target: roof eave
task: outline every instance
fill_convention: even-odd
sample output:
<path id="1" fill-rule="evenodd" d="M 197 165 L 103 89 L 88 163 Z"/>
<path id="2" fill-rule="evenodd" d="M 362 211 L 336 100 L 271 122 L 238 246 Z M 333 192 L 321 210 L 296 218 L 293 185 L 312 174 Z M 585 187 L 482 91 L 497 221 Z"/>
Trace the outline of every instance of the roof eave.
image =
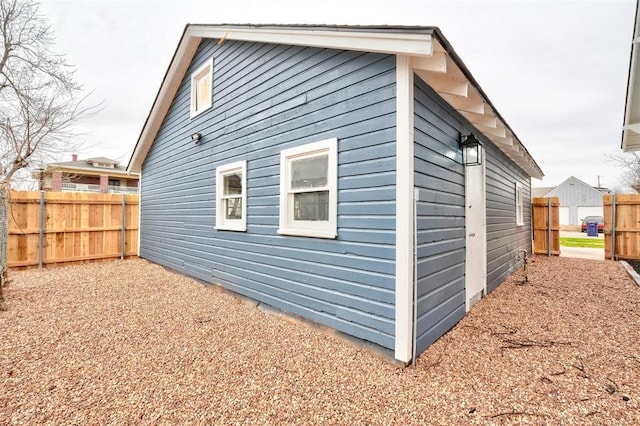
<path id="1" fill-rule="evenodd" d="M 516 164 L 532 177 L 540 179 L 545 175 L 527 150 L 497 111 L 479 85 L 443 35 L 435 27 L 354 27 L 322 26 L 225 25 L 211 25 L 189 24 L 185 28 L 137 142 L 127 168 L 128 172 L 139 172 L 174 97 L 177 92 L 201 40 L 205 38 L 263 42 L 382 53 L 401 55 L 407 55 L 430 65 L 448 55 L 463 75 L 465 80 L 474 88 L 489 108 L 492 114 L 500 120 L 501 128 L 509 130 L 505 137 L 470 120 L 476 127 Z M 441 51 L 434 55 L 434 48 L 445 48 L 444 56 Z"/>
<path id="2" fill-rule="evenodd" d="M 96 176 L 103 175 L 123 177 L 139 178 L 138 173 L 116 168 L 112 169 L 101 168 L 81 167 L 66 166 L 66 165 L 52 163 L 47 165 L 44 173 L 58 171 L 65 173 L 69 173 L 81 175 L 87 175 Z"/>
<path id="3" fill-rule="evenodd" d="M 155 98 L 150 111 L 146 119 L 127 166 L 126 171 L 139 173 L 143 162 L 160 127 L 164 116 L 168 111 L 172 100 L 176 93 L 183 77 L 200 42 L 200 39 L 190 37 L 187 33 L 189 25 L 186 25 L 178 45 L 163 78 L 161 85 Z"/>
<path id="4" fill-rule="evenodd" d="M 544 176 L 543 171 L 517 136 L 495 107 L 474 77 L 448 41 L 439 30 L 435 28 L 434 35 L 437 43 L 434 48 L 438 49 L 438 43 L 449 57 L 453 65 L 448 65 L 445 58 L 443 70 L 434 69 L 428 70 L 427 79 L 430 75 L 438 79 L 437 75 L 441 73 L 445 75 L 451 80 L 455 81 L 459 79 L 471 87 L 471 91 L 475 90 L 479 109 L 473 112 L 469 105 L 455 106 L 456 98 L 462 98 L 462 104 L 466 104 L 466 99 L 471 99 L 469 93 L 465 94 L 456 93 L 445 87 L 444 92 L 436 90 L 448 103 L 462 115 L 501 151 L 531 177 L 541 180 Z M 458 69 L 447 70 L 447 66 L 451 66 Z M 487 123 L 490 119 L 493 123 Z"/>
<path id="5" fill-rule="evenodd" d="M 627 90 L 627 94 L 625 103 L 625 107 L 621 147 L 623 152 L 640 151 L 640 68 L 638 62 L 640 39 L 640 5 L 636 4 L 636 12 L 630 56 Z"/>

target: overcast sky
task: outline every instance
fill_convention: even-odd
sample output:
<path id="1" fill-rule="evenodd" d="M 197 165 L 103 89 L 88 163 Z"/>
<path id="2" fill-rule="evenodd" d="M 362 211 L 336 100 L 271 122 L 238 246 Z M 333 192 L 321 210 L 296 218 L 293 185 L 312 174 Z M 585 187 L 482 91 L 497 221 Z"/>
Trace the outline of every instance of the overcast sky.
<path id="1" fill-rule="evenodd" d="M 77 153 L 82 157 L 105 156 L 127 163 L 186 23 L 371 24 L 438 26 L 501 114 L 524 144 L 545 173 L 544 181 L 533 180 L 533 186 L 555 186 L 572 175 L 594 186 L 600 176 L 602 186 L 614 187 L 621 172 L 605 156 L 619 151 L 636 0 L 562 1 L 486 1 L 384 0 L 262 1 L 258 0 L 158 1 L 77 1 L 43 0 L 40 11 L 49 19 L 57 37 L 56 52 L 66 54 L 68 61 L 77 67 L 77 79 L 87 91 L 93 90 L 89 103 L 104 102 L 102 111 L 79 128 L 85 148 Z M 62 154 L 61 160 L 70 159 L 71 152 Z"/>

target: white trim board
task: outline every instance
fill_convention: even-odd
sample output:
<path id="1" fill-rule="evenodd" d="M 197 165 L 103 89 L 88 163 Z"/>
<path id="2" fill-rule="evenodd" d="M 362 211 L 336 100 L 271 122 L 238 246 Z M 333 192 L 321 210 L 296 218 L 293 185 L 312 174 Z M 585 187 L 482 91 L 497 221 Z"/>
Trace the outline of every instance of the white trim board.
<path id="1" fill-rule="evenodd" d="M 414 253 L 414 222 L 413 218 L 414 188 L 414 76 L 410 56 L 398 55 L 396 59 L 396 281 L 395 304 L 395 359 L 404 362 L 409 362 L 413 356 L 413 331 Z"/>
<path id="2" fill-rule="evenodd" d="M 198 25 L 189 26 L 187 35 L 192 37 L 247 41 L 257 41 L 269 43 L 328 48 L 332 49 L 351 50 L 382 53 L 414 55 L 415 56 L 430 56 L 433 52 L 432 35 L 427 33 L 394 32 L 390 31 L 386 32 L 361 30 L 347 30 L 329 27 L 321 27 L 295 28 L 218 26 Z"/>

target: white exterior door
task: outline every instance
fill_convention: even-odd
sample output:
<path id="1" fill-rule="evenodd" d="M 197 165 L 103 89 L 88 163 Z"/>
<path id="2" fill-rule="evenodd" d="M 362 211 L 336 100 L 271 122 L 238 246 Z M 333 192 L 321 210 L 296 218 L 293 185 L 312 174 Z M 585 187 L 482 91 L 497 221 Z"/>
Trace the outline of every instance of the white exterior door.
<path id="1" fill-rule="evenodd" d="M 466 260 L 465 265 L 466 309 L 468 312 L 472 305 L 479 300 L 486 292 L 486 266 L 487 262 L 486 241 L 486 203 L 485 166 L 484 161 L 479 165 L 465 166 L 465 214 L 466 236 Z"/>

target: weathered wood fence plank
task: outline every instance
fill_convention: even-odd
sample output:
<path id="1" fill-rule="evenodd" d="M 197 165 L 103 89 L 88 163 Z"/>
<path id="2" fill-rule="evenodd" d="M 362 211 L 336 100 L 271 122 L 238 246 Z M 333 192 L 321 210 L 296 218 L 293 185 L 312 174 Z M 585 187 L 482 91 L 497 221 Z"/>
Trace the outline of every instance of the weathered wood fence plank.
<path id="1" fill-rule="evenodd" d="M 640 260 L 640 194 L 617 194 L 603 196 L 604 220 L 605 248 L 605 259 L 612 260 L 624 259 L 629 260 Z"/>
<path id="2" fill-rule="evenodd" d="M 560 255 L 560 237 L 559 210 L 560 204 L 558 196 L 549 198 L 532 198 L 534 254 L 555 255 Z"/>

